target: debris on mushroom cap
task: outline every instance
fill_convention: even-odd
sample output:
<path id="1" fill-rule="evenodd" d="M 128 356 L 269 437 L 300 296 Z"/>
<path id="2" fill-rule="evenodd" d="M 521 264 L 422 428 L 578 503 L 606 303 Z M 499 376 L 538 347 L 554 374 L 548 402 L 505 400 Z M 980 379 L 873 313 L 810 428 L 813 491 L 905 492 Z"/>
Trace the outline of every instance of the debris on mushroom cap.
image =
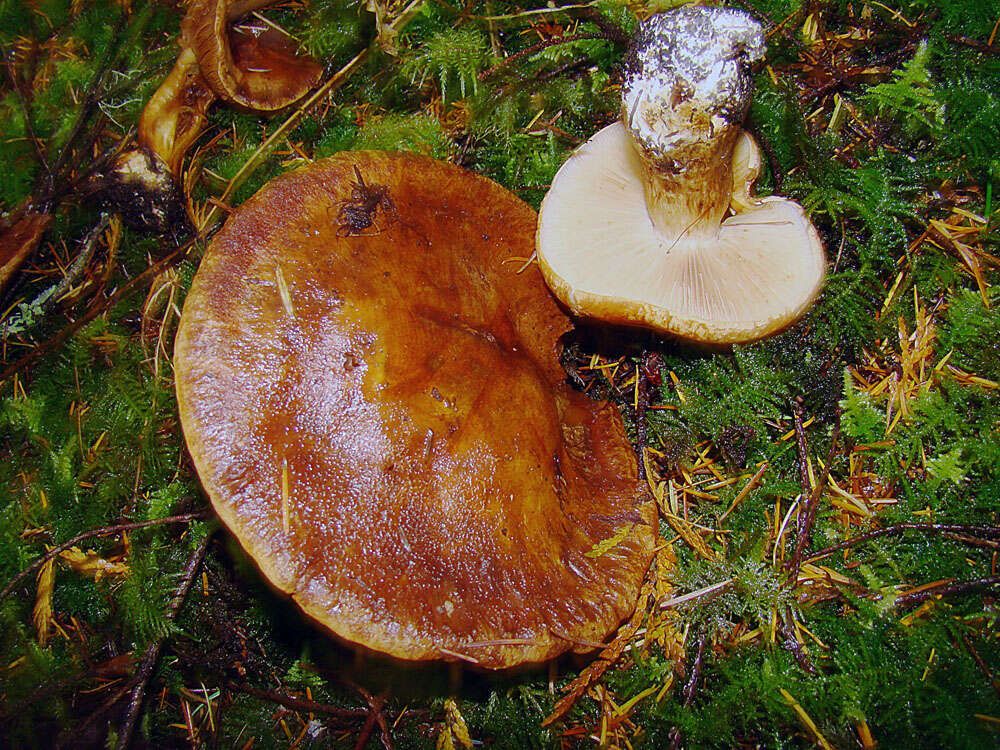
<path id="1" fill-rule="evenodd" d="M 497 184 L 442 162 L 410 154 L 355 152 L 323 160 L 274 180 L 234 212 L 208 248 L 185 304 L 175 347 L 176 390 L 186 440 L 200 477 L 218 513 L 272 582 L 318 621 L 348 641 L 407 660 L 458 659 L 492 669 L 548 659 L 570 649 L 589 650 L 633 611 L 655 535 L 648 495 L 637 479 L 637 463 L 616 408 L 570 389 L 558 360 L 560 338 L 571 326 L 533 266 L 518 272 L 533 247 L 535 213 Z"/>
<path id="2" fill-rule="evenodd" d="M 764 54 L 761 26 L 745 13 L 731 9 L 689 6 L 652 18 L 642 24 L 626 64 L 623 88 L 623 120 L 597 133 L 570 157 L 555 177 L 540 211 L 537 250 L 542 271 L 553 292 L 575 313 L 621 324 L 638 325 L 706 343 L 730 343 L 760 338 L 783 328 L 802 314 L 819 292 L 826 266 L 821 240 L 799 205 L 779 197 L 753 198 L 750 191 L 760 169 L 760 153 L 753 139 L 739 127 L 751 97 L 748 63 Z"/>
<path id="3" fill-rule="evenodd" d="M 296 55 L 292 44 L 278 30 L 232 27 L 230 22 L 255 9 L 273 4 L 276 0 L 194 0 L 182 23 L 181 50 L 173 69 L 148 102 L 140 118 L 136 138 L 138 148 L 125 152 L 118 158 L 104 188 L 109 204 L 130 206 L 123 217 L 133 226 L 163 233 L 187 221 L 177 181 L 184 155 L 207 126 L 207 110 L 217 97 L 252 111 L 271 112 L 293 104 L 317 84 L 323 71 L 314 61 Z"/>

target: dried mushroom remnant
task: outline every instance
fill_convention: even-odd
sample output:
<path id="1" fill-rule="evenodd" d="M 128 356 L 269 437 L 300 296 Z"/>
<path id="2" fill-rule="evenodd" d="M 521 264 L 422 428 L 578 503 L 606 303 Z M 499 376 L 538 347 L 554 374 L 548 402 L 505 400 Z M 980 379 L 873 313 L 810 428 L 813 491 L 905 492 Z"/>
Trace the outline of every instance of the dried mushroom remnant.
<path id="1" fill-rule="evenodd" d="M 175 347 L 177 393 L 185 436 L 201 480 L 219 514 L 276 587 L 291 594 L 306 612 L 348 641 L 404 659 L 463 659 L 491 669 L 538 661 L 600 641 L 633 609 L 655 535 L 635 459 L 616 409 L 571 390 L 558 360 L 558 338 L 571 327 L 534 267 L 518 275 L 516 259 L 532 252 L 536 215 L 527 205 L 494 183 L 445 163 L 414 155 L 359 152 L 326 159 L 274 180 L 233 213 L 206 252 L 185 306 Z M 362 232 L 345 231 L 343 207 L 354 205 L 361 182 L 388 201 Z"/>
<path id="2" fill-rule="evenodd" d="M 270 27 L 231 26 L 230 22 L 257 8 L 272 4 L 276 0 L 193 0 L 182 23 L 181 50 L 174 67 L 143 110 L 137 130 L 137 148 L 121 155 L 116 163 L 109 186 L 114 202 L 131 207 L 126 217 L 132 224 L 162 232 L 184 222 L 184 211 L 177 184 L 184 155 L 206 127 L 208 108 L 217 98 L 245 109 L 270 113 L 296 102 L 318 83 L 322 70 L 314 61 L 296 55 L 294 45 L 282 32 Z"/>
<path id="3" fill-rule="evenodd" d="M 612 322 L 643 326 L 702 342 L 727 343 L 750 340 L 775 332 L 800 316 L 819 292 L 826 262 L 819 237 L 799 204 L 779 197 L 753 198 L 750 193 L 760 167 L 759 147 L 740 127 L 751 96 L 750 63 L 764 56 L 764 39 L 759 24 L 741 10 L 690 6 L 653 17 L 641 25 L 625 66 L 621 122 L 603 129 L 574 153 L 557 174 L 539 212 L 538 253 L 546 282 L 575 313 Z"/>

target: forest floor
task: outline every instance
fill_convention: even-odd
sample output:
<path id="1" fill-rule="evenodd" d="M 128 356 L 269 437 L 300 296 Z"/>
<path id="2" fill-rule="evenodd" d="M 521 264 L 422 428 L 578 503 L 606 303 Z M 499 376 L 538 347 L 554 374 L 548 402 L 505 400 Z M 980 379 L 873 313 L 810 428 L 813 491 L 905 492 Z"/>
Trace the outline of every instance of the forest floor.
<path id="1" fill-rule="evenodd" d="M 537 208 L 558 167 L 586 138 L 617 117 L 620 61 L 636 20 L 678 4 L 669 0 L 556 4 L 486 0 L 287 1 L 260 11 L 249 22 L 280 26 L 326 69 L 320 94 L 270 117 L 216 104 L 183 160 L 180 194 L 187 216 L 160 234 L 134 229 L 135 201 L 101 191 L 100 177 L 174 62 L 183 8 L 167 0 L 0 0 L 0 212 L 0 253 L 30 245 L 28 257 L 0 292 L 0 745 L 16 747 L 786 747 L 996 746 L 1000 733 L 1000 572 L 1000 295 L 996 291 L 1000 259 L 1000 4 L 993 0 L 891 2 L 764 0 L 731 3 L 762 20 L 769 46 L 746 124 L 767 155 L 759 189 L 802 202 L 827 246 L 828 274 L 823 293 L 802 321 L 764 342 L 708 351 L 645 333 L 580 330 L 563 357 L 570 379 L 590 394 L 619 403 L 660 511 L 662 540 L 636 615 L 597 657 L 567 657 L 539 669 L 495 676 L 447 665 L 404 667 L 335 643 L 268 587 L 255 566 L 215 519 L 184 446 L 173 388 L 170 343 L 205 241 L 225 216 L 272 177 L 312 160 L 350 149 L 411 150 L 450 161 L 498 181 Z"/>

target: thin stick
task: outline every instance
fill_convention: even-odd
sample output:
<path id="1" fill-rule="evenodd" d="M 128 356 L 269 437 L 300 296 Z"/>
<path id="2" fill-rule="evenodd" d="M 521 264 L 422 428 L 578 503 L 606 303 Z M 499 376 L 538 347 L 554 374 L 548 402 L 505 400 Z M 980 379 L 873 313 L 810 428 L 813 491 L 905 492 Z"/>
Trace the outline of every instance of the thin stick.
<path id="1" fill-rule="evenodd" d="M 840 428 L 840 412 L 838 407 L 835 417 L 835 422 L 829 450 L 823 476 L 809 494 L 804 513 L 800 515 L 799 524 L 799 531 L 793 556 L 790 567 L 790 582 L 794 584 L 797 580 L 803 554 L 809 541 L 820 497 L 827 483 L 839 436 Z"/>
<path id="2" fill-rule="evenodd" d="M 808 462 L 808 452 L 807 441 L 804 430 L 802 416 L 802 401 L 801 397 L 797 397 L 793 402 L 793 413 L 796 442 L 797 447 L 801 489 L 803 496 L 809 496 L 813 489 L 809 479 Z"/>
<path id="3" fill-rule="evenodd" d="M 605 33 L 581 33 L 572 35 L 558 37 L 541 42 L 524 49 L 507 57 L 492 67 L 479 73 L 478 79 L 483 80 L 508 67 L 515 62 L 550 47 L 582 40 L 596 40 L 613 41 L 610 36 Z"/>
<path id="4" fill-rule="evenodd" d="M 811 675 L 817 675 L 818 671 L 803 649 L 802 645 L 795 636 L 794 630 L 791 622 L 792 618 L 791 611 L 786 611 L 785 616 L 781 618 L 781 631 L 784 638 L 782 646 L 793 655 L 801 669 Z"/>
<path id="5" fill-rule="evenodd" d="M 14 590 L 22 579 L 31 575 L 47 562 L 65 550 L 87 539 L 114 534 L 118 532 L 169 524 L 187 523 L 196 520 L 201 520 L 209 517 L 209 512 L 205 510 L 199 512 L 146 521 L 123 523 L 84 532 L 64 543 L 53 548 L 32 563 L 25 569 L 16 575 L 0 592 L 0 601 Z"/>
<path id="6" fill-rule="evenodd" d="M 128 712 L 115 746 L 116 750 L 125 750 L 130 746 L 136 723 L 139 717 L 148 684 L 151 678 L 166 638 L 165 633 L 148 646 L 140 666 L 136 674 L 136 683 L 130 700 Z M 189 558 L 185 568 L 182 580 L 167 608 L 166 618 L 171 623 L 176 617 L 205 556 L 213 534 L 209 532 L 202 540 Z"/>
<path id="7" fill-rule="evenodd" d="M 731 578 L 726 580 L 680 596 L 669 599 L 659 604 L 660 609 L 667 609 L 673 607 L 720 592 L 732 584 L 734 579 Z"/>
<path id="8" fill-rule="evenodd" d="M 899 596 L 892 605 L 896 608 L 904 608 L 919 604 L 930 598 L 973 591 L 986 588 L 1000 587 L 1000 576 L 985 578 L 951 584 L 943 585 Z"/>
<path id="9" fill-rule="evenodd" d="M 46 342 L 36 346 L 27 354 L 0 372 L 0 384 L 4 383 L 14 375 L 33 364 L 46 353 L 60 346 L 83 326 L 95 319 L 133 292 L 140 286 L 183 258 L 197 242 L 205 237 L 207 233 L 200 233 L 132 279 L 100 303 L 94 305 L 83 315 Z"/>
<path id="10" fill-rule="evenodd" d="M 705 647 L 708 639 L 708 634 L 706 629 L 701 635 L 699 639 L 697 651 L 692 668 L 691 676 L 684 690 L 684 707 L 690 706 L 697 691 L 698 683 L 700 679 L 703 666 L 703 660 Z"/>
<path id="11" fill-rule="evenodd" d="M 356 742 L 354 746 L 354 750 L 364 750 L 367 744 L 376 721 L 376 712 L 374 708 L 370 708 L 367 714 L 366 720 L 361 729 Z"/>
<path id="12" fill-rule="evenodd" d="M 17 97 L 24 118 L 26 134 L 34 149 L 36 157 L 46 173 L 51 175 L 49 164 L 41 147 L 41 143 L 35 132 L 30 113 L 28 102 L 22 86 L 15 73 L 12 62 L 5 45 L 0 45 L 0 51 L 9 79 Z"/>
<path id="13" fill-rule="evenodd" d="M 700 679 L 703 666 L 704 651 L 708 638 L 707 631 L 703 631 L 699 638 L 697 652 L 692 666 L 690 678 L 685 686 L 683 693 L 684 699 L 683 705 L 686 709 L 690 705 L 697 691 L 698 683 Z M 675 750 L 681 746 L 682 737 L 679 728 L 675 726 L 671 731 L 669 735 L 671 742 L 670 746 L 671 750 Z"/>
<path id="14" fill-rule="evenodd" d="M 962 638 L 974 660 L 979 667 L 984 673 L 993 687 L 998 696 L 1000 696 L 1000 685 L 980 655 L 967 635 L 963 633 Z"/>
<path id="15" fill-rule="evenodd" d="M 807 562 L 814 562 L 836 552 L 885 536 L 899 535 L 907 531 L 918 531 L 930 533 L 958 533 L 991 537 L 1000 537 L 1000 527 L 941 524 L 902 523 L 881 529 L 864 533 L 823 549 L 809 556 Z"/>
<path id="16" fill-rule="evenodd" d="M 8 318 L 0 324 L 0 339 L 7 338 L 11 333 L 11 328 L 15 328 L 14 333 L 23 334 L 29 331 L 43 319 L 45 315 L 57 305 L 61 298 L 69 292 L 77 279 L 82 273 L 94 255 L 98 239 L 109 225 L 111 221 L 110 214 L 102 213 L 97 225 L 90 230 L 81 243 L 81 249 L 66 271 L 61 280 L 41 293 L 33 301 L 17 306 Z"/>
<path id="17" fill-rule="evenodd" d="M 322 714 L 347 719 L 356 719 L 367 717 L 370 711 L 363 709 L 347 709 L 320 703 L 311 700 L 288 697 L 276 692 L 258 689 L 248 685 L 227 681 L 224 686 L 230 690 L 242 693 L 283 706 L 297 712 Z"/>

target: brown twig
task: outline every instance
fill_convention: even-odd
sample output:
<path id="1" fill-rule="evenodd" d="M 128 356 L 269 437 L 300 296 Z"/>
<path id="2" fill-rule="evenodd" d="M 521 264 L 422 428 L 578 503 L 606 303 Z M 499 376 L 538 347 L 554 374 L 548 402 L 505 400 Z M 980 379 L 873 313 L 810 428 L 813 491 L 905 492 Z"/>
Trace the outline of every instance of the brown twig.
<path id="1" fill-rule="evenodd" d="M 990 577 L 949 584 L 945 584 L 899 596 L 893 603 L 894 608 L 905 608 L 922 603 L 928 599 L 943 596 L 964 593 L 992 587 L 1000 587 L 1000 576 Z"/>
<path id="2" fill-rule="evenodd" d="M 962 638 L 966 646 L 980 670 L 984 673 L 1000 698 L 1000 684 L 994 676 L 985 662 L 980 655 L 967 635 L 963 632 Z"/>
<path id="3" fill-rule="evenodd" d="M 364 709 L 348 709 L 316 702 L 311 700 L 289 697 L 273 691 L 258 689 L 249 685 L 226 681 L 224 686 L 230 690 L 243 693 L 253 697 L 280 705 L 297 712 L 321 714 L 338 718 L 355 720 L 367 717 L 371 711 Z"/>
<path id="4" fill-rule="evenodd" d="M 490 68 L 481 72 L 477 76 L 479 80 L 483 80 L 508 67 L 512 64 L 545 49 L 550 47 L 582 40 L 595 40 L 614 41 L 605 33 L 582 33 L 571 35 L 566 35 L 546 40 L 526 48 L 505 58 Z"/>
<path id="5" fill-rule="evenodd" d="M 693 662 L 689 679 L 684 688 L 683 694 L 684 700 L 683 704 L 685 708 L 689 707 L 696 694 L 704 662 L 704 652 L 708 637 L 707 630 L 703 630 L 699 638 L 696 655 Z M 682 739 L 679 728 L 675 727 L 670 731 L 671 750 L 675 750 L 680 747 Z"/>
<path id="6" fill-rule="evenodd" d="M 32 350 L 0 372 L 0 384 L 4 383 L 16 374 L 33 364 L 48 352 L 57 348 L 81 328 L 98 317 L 165 269 L 180 261 L 205 235 L 200 235 L 191 239 L 132 279 L 102 301 L 94 305 L 85 313 L 49 340 L 32 348 Z"/>
<path id="7" fill-rule="evenodd" d="M 918 531 L 930 533 L 957 533 L 991 537 L 1000 537 L 1000 527 L 945 524 L 901 523 L 881 529 L 861 534 L 823 549 L 809 556 L 808 561 L 813 562 L 834 553 L 880 537 L 898 535 L 908 531 Z"/>
<path id="8" fill-rule="evenodd" d="M 123 523 L 84 532 L 74 537 L 68 541 L 53 548 L 15 576 L 0 592 L 0 599 L 4 598 L 15 589 L 21 580 L 31 575 L 47 562 L 62 552 L 74 546 L 87 539 L 114 534 L 119 532 L 169 524 L 187 523 L 196 520 L 201 520 L 209 517 L 209 511 L 204 510 L 199 512 L 146 521 L 132 522 Z"/>
<path id="9" fill-rule="evenodd" d="M 690 706 L 697 691 L 698 684 L 700 680 L 704 662 L 704 652 L 708 639 L 708 634 L 706 630 L 702 632 L 698 642 L 697 652 L 693 663 L 690 677 L 684 689 L 684 707 Z"/>
<path id="10" fill-rule="evenodd" d="M 139 717 L 148 684 L 151 678 L 167 635 L 165 633 L 148 646 L 141 663 L 136 673 L 135 684 L 129 704 L 129 708 L 115 746 L 116 750 L 125 750 L 130 746 L 136 723 Z M 172 622 L 176 617 L 204 558 L 213 534 L 208 532 L 188 559 L 181 582 L 169 604 L 165 615 L 167 622 Z"/>
<path id="11" fill-rule="evenodd" d="M 791 653 L 802 670 L 811 675 L 816 675 L 820 673 L 806 653 L 802 645 L 796 637 L 791 622 L 792 616 L 789 610 L 781 620 L 781 631 L 784 638 L 781 644 L 783 648 Z"/>
<path id="12" fill-rule="evenodd" d="M 41 142 L 36 135 L 30 113 L 30 108 L 21 82 L 16 74 L 5 44 L 0 46 L 0 53 L 12 87 L 15 92 L 24 119 L 26 136 L 32 145 L 37 159 L 45 172 L 50 174 L 50 167 L 41 146 Z"/>
<path id="13" fill-rule="evenodd" d="M 794 553 L 789 567 L 790 571 L 789 581 L 793 584 L 797 580 L 803 554 L 809 542 L 820 498 L 826 485 L 839 438 L 840 426 L 840 412 L 838 407 L 835 416 L 835 421 L 829 450 L 823 475 L 820 481 L 816 483 L 809 494 L 804 511 L 799 515 L 798 533 Z M 805 480 L 808 485 L 808 474 Z M 800 430 L 802 424 L 797 423 Z"/>
<path id="14" fill-rule="evenodd" d="M 62 278 L 53 286 L 45 290 L 27 305 L 27 309 L 32 311 L 30 315 L 18 311 L 24 308 L 16 308 L 6 320 L 0 322 L 0 339 L 7 338 L 12 326 L 18 329 L 18 333 L 23 335 L 32 329 L 47 313 L 58 305 L 63 296 L 70 292 L 75 282 L 83 272 L 95 253 L 98 240 L 110 224 L 111 216 L 103 212 L 98 222 L 87 234 L 81 242 L 81 248 L 77 256 L 66 269 Z"/>
<path id="15" fill-rule="evenodd" d="M 989 54 L 995 56 L 1000 56 L 1000 48 L 992 46 L 977 40 L 965 36 L 953 34 L 946 34 L 946 38 L 953 43 L 973 49 L 979 52 Z"/>
<path id="16" fill-rule="evenodd" d="M 594 7 L 582 7 L 573 12 L 572 15 L 595 24 L 604 34 L 609 41 L 622 46 L 630 44 L 630 35 L 625 29 L 606 16 Z"/>
<path id="17" fill-rule="evenodd" d="M 356 742 L 354 746 L 354 750 L 364 750 L 376 722 L 376 709 L 370 708 L 367 713 L 367 718 L 360 731 Z"/>
<path id="18" fill-rule="evenodd" d="M 808 444 L 803 425 L 802 414 L 802 398 L 798 397 L 792 402 L 792 407 L 797 450 L 801 489 L 803 496 L 808 496 L 812 490 L 808 467 Z M 802 524 L 802 519 L 800 515 L 800 529 Z"/>

